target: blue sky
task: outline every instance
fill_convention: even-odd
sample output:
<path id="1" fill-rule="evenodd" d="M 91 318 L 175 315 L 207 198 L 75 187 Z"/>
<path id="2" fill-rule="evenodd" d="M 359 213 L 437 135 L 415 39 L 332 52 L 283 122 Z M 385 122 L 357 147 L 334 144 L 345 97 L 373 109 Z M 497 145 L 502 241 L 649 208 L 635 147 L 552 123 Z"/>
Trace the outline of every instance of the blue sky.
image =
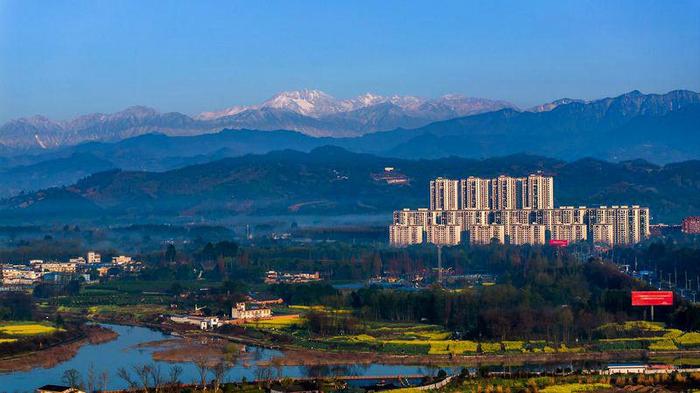
<path id="1" fill-rule="evenodd" d="M 525 107 L 563 97 L 594 98 L 615 95 L 634 89 L 659 93 L 681 88 L 700 90 L 700 1 L 486 1 L 482 2 L 358 1 L 12 1 L 0 0 L 0 121 L 40 113 L 59 120 L 90 112 L 113 112 L 135 104 L 191 114 L 235 105 L 259 102 L 282 90 L 316 87 L 342 99 L 365 92 L 435 96 L 451 93 L 508 100 Z"/>

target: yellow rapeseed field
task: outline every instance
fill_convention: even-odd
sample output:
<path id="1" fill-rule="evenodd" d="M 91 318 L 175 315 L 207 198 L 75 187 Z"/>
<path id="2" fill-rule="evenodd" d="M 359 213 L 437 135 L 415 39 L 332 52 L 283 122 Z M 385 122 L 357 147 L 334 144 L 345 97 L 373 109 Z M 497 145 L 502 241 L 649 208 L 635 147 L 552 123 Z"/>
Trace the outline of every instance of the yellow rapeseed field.
<path id="1" fill-rule="evenodd" d="M 675 341 L 679 344 L 686 346 L 700 346 L 700 333 L 696 332 L 688 332 L 675 339 Z"/>
<path id="2" fill-rule="evenodd" d="M 57 330 L 56 328 L 36 323 L 14 323 L 10 324 L 0 325 L 0 333 L 2 334 L 14 336 L 25 336 L 46 334 L 51 333 Z"/>
<path id="3" fill-rule="evenodd" d="M 275 316 L 269 319 L 251 320 L 245 322 L 246 325 L 252 326 L 256 328 L 271 329 L 281 329 L 297 324 L 301 324 L 302 320 L 299 315 L 289 315 Z"/>
<path id="4" fill-rule="evenodd" d="M 599 383 L 585 384 L 575 383 L 570 384 L 554 385 L 546 387 L 539 392 L 542 393 L 570 393 L 585 392 L 604 389 L 608 389 L 611 387 L 609 384 Z"/>

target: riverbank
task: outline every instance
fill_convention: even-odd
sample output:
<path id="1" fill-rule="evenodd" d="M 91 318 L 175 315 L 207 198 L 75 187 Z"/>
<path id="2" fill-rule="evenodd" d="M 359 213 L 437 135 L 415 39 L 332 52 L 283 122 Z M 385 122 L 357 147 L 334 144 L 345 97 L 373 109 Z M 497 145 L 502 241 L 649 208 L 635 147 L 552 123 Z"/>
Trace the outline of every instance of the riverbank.
<path id="1" fill-rule="evenodd" d="M 86 325 L 80 328 L 80 332 L 69 340 L 39 350 L 6 357 L 0 359 L 0 372 L 8 372 L 25 371 L 37 368 L 49 368 L 57 365 L 74 357 L 83 345 L 92 344 L 99 344 L 111 341 L 117 338 L 118 334 L 110 329 L 97 325 Z"/>
<path id="2" fill-rule="evenodd" d="M 194 362 L 205 361 L 210 364 L 215 364 L 221 361 L 244 360 L 251 356 L 244 352 L 244 346 L 217 337 L 201 336 L 193 337 L 183 337 L 142 343 L 136 346 L 136 348 L 153 348 L 152 357 L 154 361 L 164 361 L 173 363 L 178 362 Z"/>
<path id="3" fill-rule="evenodd" d="M 585 352 L 521 353 L 513 353 L 497 354 L 493 353 L 461 355 L 457 354 L 441 355 L 407 355 L 376 352 L 304 348 L 293 343 L 277 340 L 273 337 L 250 337 L 244 330 L 233 333 L 223 333 L 181 330 L 175 326 L 163 325 L 160 330 L 192 339 L 199 339 L 203 336 L 225 340 L 235 343 L 278 350 L 284 354 L 269 361 L 261 362 L 261 366 L 270 364 L 291 366 L 374 364 L 438 366 L 518 365 L 527 364 L 542 364 L 584 362 L 594 362 L 607 363 L 614 362 L 647 361 L 652 358 L 691 359 L 700 359 L 700 350 L 683 350 L 653 351 L 642 349 L 637 349 Z"/>
<path id="4" fill-rule="evenodd" d="M 575 353 L 525 354 L 454 355 L 398 355 L 364 352 L 341 352 L 283 348 L 284 355 L 273 360 L 276 364 L 292 366 L 355 364 L 368 364 L 379 363 L 395 365 L 452 366 L 508 365 L 515 366 L 526 364 L 545 364 L 583 362 L 598 362 L 602 363 L 640 361 L 647 361 L 652 357 L 685 358 L 700 359 L 700 351 L 663 351 L 651 352 L 644 350 L 634 350 L 603 352 Z"/>
<path id="5" fill-rule="evenodd" d="M 282 339 L 273 334 L 231 326 L 227 332 L 207 332 L 193 329 L 189 326 L 166 323 L 157 324 L 147 323 L 127 323 L 120 319 L 119 324 L 144 327 L 182 338 L 184 340 L 163 340 L 141 345 L 157 349 L 152 354 L 153 360 L 171 362 L 191 362 L 206 357 L 211 357 L 213 361 L 237 354 L 245 359 L 245 354 L 239 352 L 241 345 L 277 350 L 284 353 L 280 356 L 260 362 L 261 365 L 308 366 L 323 365 L 366 365 L 373 364 L 435 366 L 462 366 L 543 364 L 582 362 L 592 362 L 605 363 L 638 361 L 647 362 L 654 358 L 687 359 L 700 360 L 700 350 L 684 350 L 652 351 L 645 349 L 633 349 L 587 352 L 517 353 L 504 353 L 424 355 L 372 352 L 356 350 L 310 349 Z M 227 345 L 236 345 L 239 349 L 227 348 Z M 110 323 L 116 322 L 102 319 L 101 322 Z"/>

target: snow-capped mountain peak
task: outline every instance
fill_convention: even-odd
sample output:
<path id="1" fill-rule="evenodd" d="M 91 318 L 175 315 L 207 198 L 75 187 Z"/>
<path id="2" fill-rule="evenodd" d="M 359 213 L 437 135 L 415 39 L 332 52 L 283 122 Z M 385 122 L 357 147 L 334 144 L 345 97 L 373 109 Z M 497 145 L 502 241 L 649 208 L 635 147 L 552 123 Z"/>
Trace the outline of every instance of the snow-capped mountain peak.
<path id="1" fill-rule="evenodd" d="M 469 97 L 458 94 L 450 94 L 433 99 L 407 95 L 393 95 L 385 96 L 369 92 L 344 100 L 338 99 L 320 90 L 312 89 L 282 91 L 260 104 L 244 106 L 235 106 L 218 111 L 206 112 L 196 115 L 197 119 L 206 121 L 235 116 L 247 111 L 257 111 L 269 108 L 296 113 L 305 116 L 320 119 L 336 115 L 343 115 L 361 109 L 371 110 L 376 106 L 379 111 L 385 110 L 378 105 L 390 104 L 409 117 L 431 119 L 442 119 L 501 109 L 514 106 L 508 102 Z"/>
<path id="2" fill-rule="evenodd" d="M 563 98 L 557 100 L 532 107 L 527 111 L 534 112 L 545 112 L 553 110 L 560 106 L 569 104 L 574 103 L 587 103 L 587 101 L 580 99 Z"/>
<path id="3" fill-rule="evenodd" d="M 232 106 L 234 107 L 227 108 L 220 111 L 203 112 L 194 117 L 199 120 L 211 120 L 224 117 L 236 115 L 249 109 L 251 107 L 243 106 Z"/>
<path id="4" fill-rule="evenodd" d="M 386 97 L 367 92 L 367 93 L 360 95 L 353 99 L 347 101 L 353 103 L 355 109 L 362 107 L 374 105 L 388 101 Z"/>
<path id="5" fill-rule="evenodd" d="M 305 90 L 287 91 L 279 93 L 263 103 L 260 107 L 265 108 L 272 108 L 289 110 L 306 116 L 317 117 L 328 114 L 347 110 L 342 103 L 324 92 L 319 90 L 303 89 Z"/>

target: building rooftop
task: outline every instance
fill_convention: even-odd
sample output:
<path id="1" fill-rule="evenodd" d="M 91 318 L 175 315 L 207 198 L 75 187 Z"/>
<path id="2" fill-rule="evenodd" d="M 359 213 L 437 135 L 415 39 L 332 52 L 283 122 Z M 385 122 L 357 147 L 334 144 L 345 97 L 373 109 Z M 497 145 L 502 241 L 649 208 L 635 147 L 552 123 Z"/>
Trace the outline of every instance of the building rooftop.
<path id="1" fill-rule="evenodd" d="M 71 392 L 78 391 L 68 386 L 59 385 L 47 384 L 37 389 L 38 391 L 49 392 Z"/>
<path id="2" fill-rule="evenodd" d="M 610 363 L 612 364 L 608 364 L 608 367 L 618 368 L 627 367 L 644 367 L 648 366 L 646 364 L 638 363 Z"/>

